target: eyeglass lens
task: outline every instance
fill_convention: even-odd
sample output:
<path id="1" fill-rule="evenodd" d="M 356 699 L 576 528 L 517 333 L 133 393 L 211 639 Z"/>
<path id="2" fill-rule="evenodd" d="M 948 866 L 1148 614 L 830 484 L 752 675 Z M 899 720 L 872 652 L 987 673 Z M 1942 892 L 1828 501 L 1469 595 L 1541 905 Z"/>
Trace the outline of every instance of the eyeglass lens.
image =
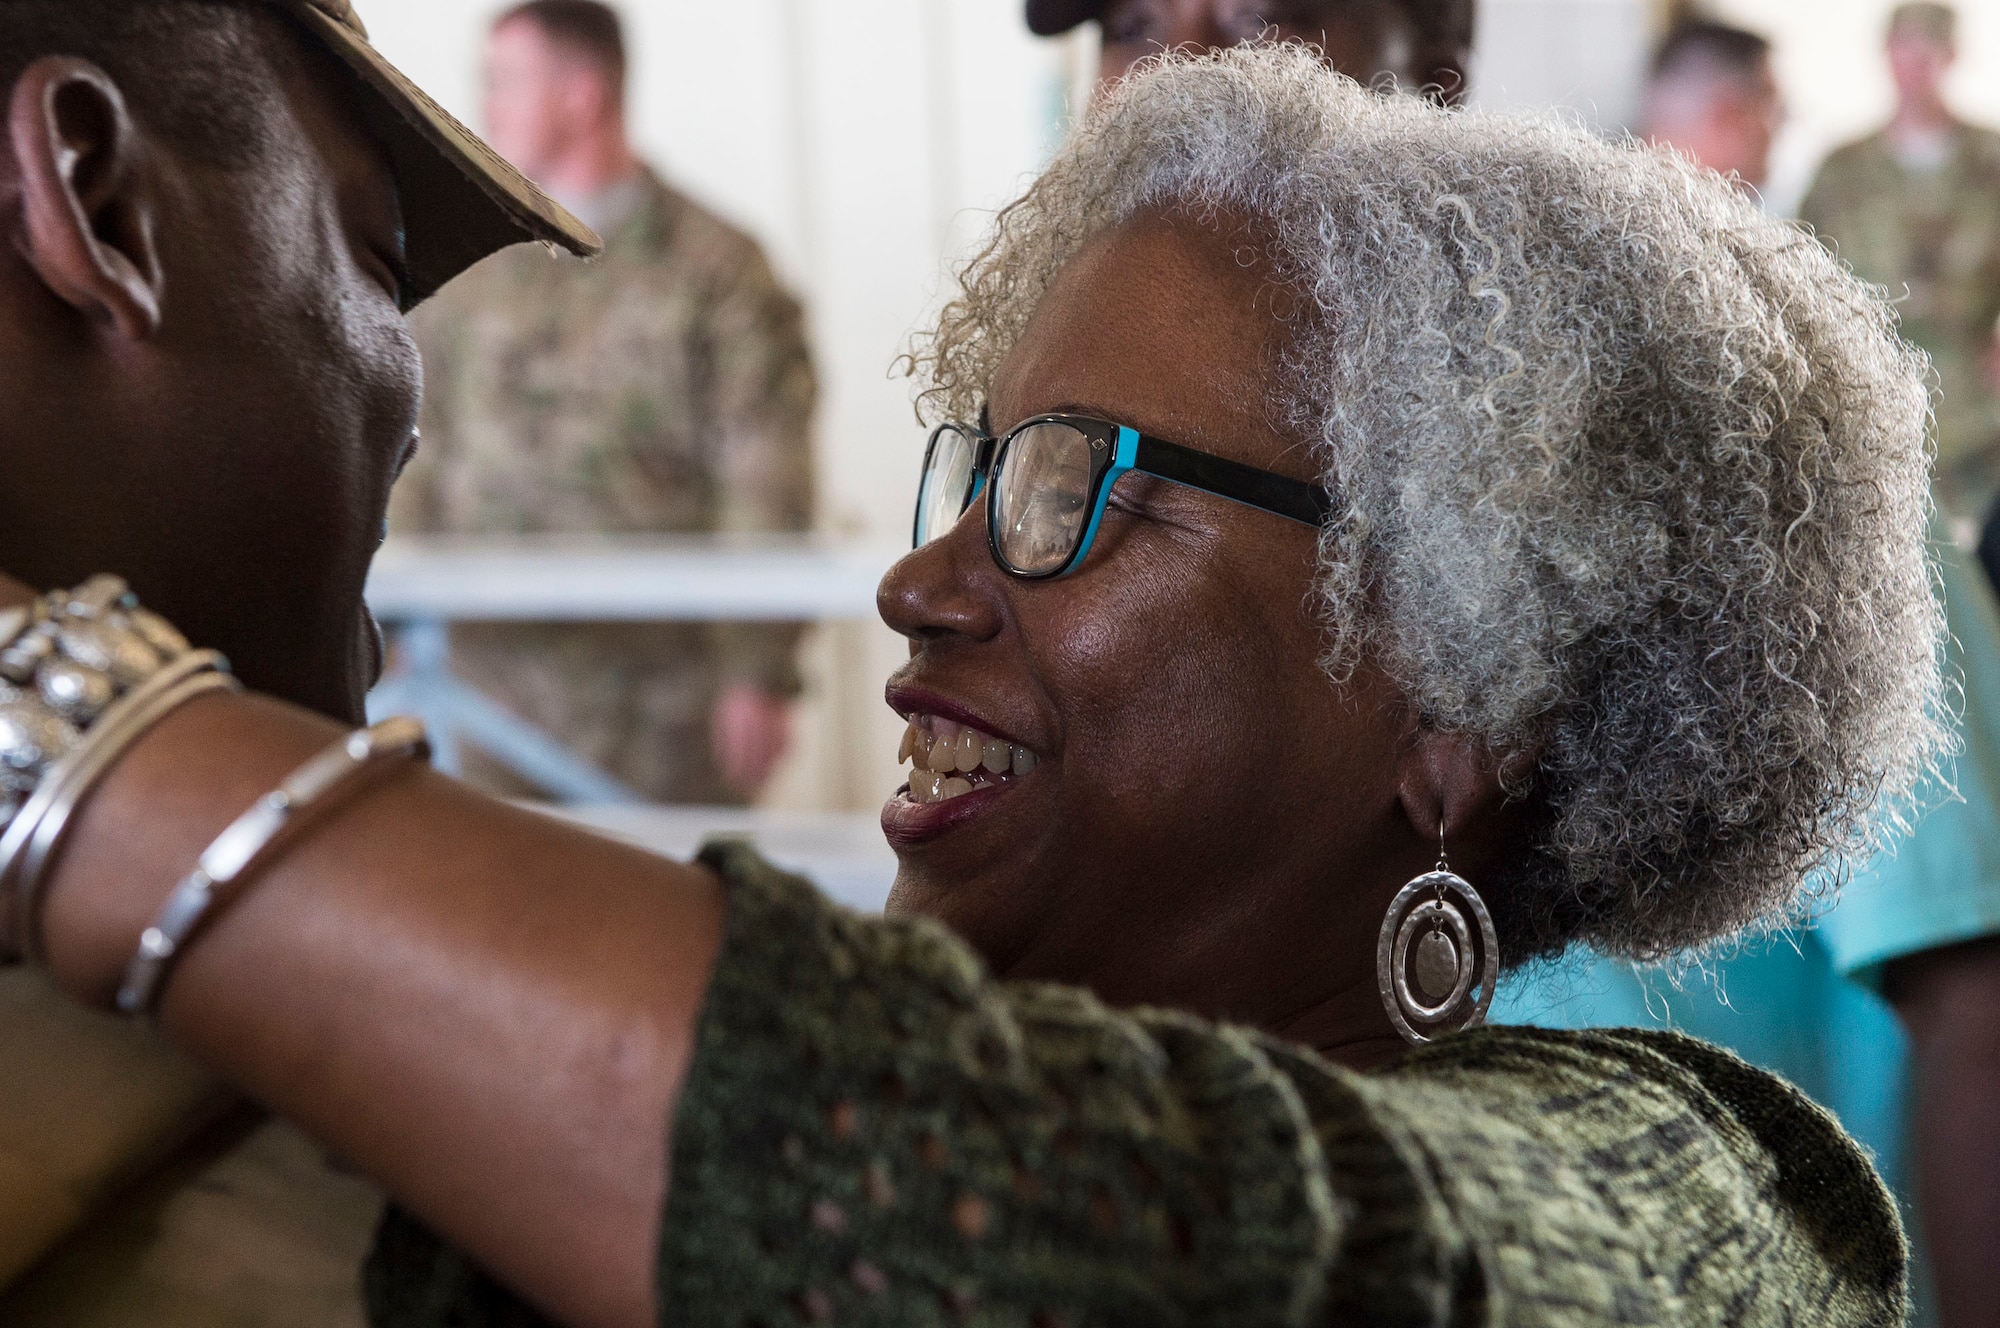
<path id="1" fill-rule="evenodd" d="M 947 533 L 964 512 L 971 495 L 977 443 L 967 433 L 955 426 L 945 425 L 934 434 L 920 486 L 914 544 L 919 548 Z"/>
<path id="2" fill-rule="evenodd" d="M 1052 422 L 1034 423 L 1013 436 L 1000 459 L 995 485 L 995 543 L 1004 563 L 1013 571 L 1031 576 L 1053 574 L 1072 558 L 1081 540 L 1090 514 L 1092 465 L 1089 438 L 1070 425 Z"/>

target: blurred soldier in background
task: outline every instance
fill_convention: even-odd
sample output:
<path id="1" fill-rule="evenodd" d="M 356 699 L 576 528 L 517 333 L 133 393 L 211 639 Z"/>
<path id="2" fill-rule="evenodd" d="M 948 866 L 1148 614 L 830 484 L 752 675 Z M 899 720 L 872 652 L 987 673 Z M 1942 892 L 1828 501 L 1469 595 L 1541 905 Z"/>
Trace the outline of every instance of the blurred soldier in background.
<path id="1" fill-rule="evenodd" d="M 1955 14 L 1941 3 L 1910 3 L 1894 10 L 1887 33 L 1887 57 L 1898 95 L 1896 113 L 1885 128 L 1832 154 L 1801 207 L 1803 216 L 1863 277 L 1909 293 L 1901 305 L 1904 333 L 1931 354 L 1938 373 L 1936 493 L 1958 539 L 1968 545 L 2000 486 L 2000 411 L 1996 411 L 1992 361 L 1996 318 L 2000 316 L 2000 135 L 1962 123 L 1945 104 L 1941 85 L 1955 57 Z"/>
<path id="2" fill-rule="evenodd" d="M 1598 961 L 1559 980 L 1568 997 L 1552 1004 L 1546 982 L 1505 985 L 1490 1014 L 1494 1021 L 1565 1026 L 1666 1024 L 1723 1045 L 1784 1075 L 1840 1114 L 1848 1128 L 1873 1148 L 1886 1180 L 1916 1199 L 1916 1230 L 1928 1258 L 1935 1323 L 1947 1328 L 2000 1323 L 1989 1272 L 2000 1255 L 2000 608 L 1974 564 L 1940 534 L 1938 548 L 1950 637 L 1950 667 L 1962 683 L 1962 744 L 1948 788 L 1930 787 L 1916 828 L 1893 850 L 1854 873 L 1836 906 L 1793 943 L 1765 943 L 1713 961 L 1706 979 L 1681 989 L 1643 980 L 1625 965 Z M 1764 182 L 1783 106 L 1764 37 L 1716 22 L 1692 18 L 1675 26 L 1657 52 L 1645 101 L 1644 134 L 1756 189 Z M 1891 1017 L 1862 987 L 1884 996 L 1910 1042 L 1909 1064 L 1903 1063 Z"/>
<path id="3" fill-rule="evenodd" d="M 1044 37 L 1065 32 L 1088 20 L 1102 27 L 1100 78 L 1116 78 L 1148 54 L 1181 47 L 1219 49 L 1258 38 L 1303 40 L 1322 48 L 1330 65 L 1364 83 L 1389 75 L 1406 88 L 1421 88 L 1444 102 L 1463 96 L 1474 31 L 1475 0 L 1027 0 L 1029 29 Z"/>
<path id="4" fill-rule="evenodd" d="M 1766 180 L 1772 144 L 1783 121 L 1783 103 L 1770 59 L 1770 43 L 1762 36 L 1712 20 L 1692 19 L 1676 25 L 1653 55 L 1639 133 L 1659 143 L 1674 147 L 1699 163 L 1756 189 Z"/>
<path id="5" fill-rule="evenodd" d="M 617 15 L 596 0 L 532 0 L 500 16 L 487 49 L 487 120 L 491 144 L 605 237 L 604 256 L 586 265 L 525 247 L 501 253 L 456 281 L 414 318 L 427 374 L 421 451 L 399 486 L 391 523 L 395 531 L 497 537 L 550 534 L 631 535 L 803 531 L 811 516 L 809 424 L 816 391 L 799 306 L 779 285 L 755 242 L 666 185 L 636 158 L 625 129 L 626 52 Z M 454 668 L 463 678 L 642 795 L 671 803 L 733 803 L 755 795 L 789 739 L 788 699 L 798 691 L 796 626 L 667 624 L 491 625 L 454 630 Z M 476 763 L 467 773 L 502 792 L 526 792 L 491 762 Z"/>

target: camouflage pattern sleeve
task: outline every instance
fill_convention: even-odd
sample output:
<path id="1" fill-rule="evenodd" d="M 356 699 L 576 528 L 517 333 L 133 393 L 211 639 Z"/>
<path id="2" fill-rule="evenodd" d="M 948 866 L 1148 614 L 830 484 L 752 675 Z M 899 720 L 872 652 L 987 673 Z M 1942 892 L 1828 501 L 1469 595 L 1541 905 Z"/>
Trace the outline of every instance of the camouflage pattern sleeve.
<path id="1" fill-rule="evenodd" d="M 719 533 L 803 532 L 811 527 L 813 503 L 811 428 L 817 390 L 800 304 L 782 288 L 762 254 L 750 246 L 725 280 L 709 310 L 707 331 L 713 363 L 709 409 L 716 490 L 715 530 Z M 748 682 L 776 695 L 793 697 L 803 688 L 796 661 L 801 628 L 797 624 L 715 624 L 711 629 L 723 682 Z"/>
<path id="2" fill-rule="evenodd" d="M 1842 147 L 1830 156 L 1801 207 L 1802 218 L 1861 278 L 1888 289 L 1896 299 L 1902 335 L 1929 355 L 1934 375 L 1935 496 L 1949 519 L 1977 524 L 2000 491 L 2000 400 L 1990 376 L 1996 318 L 2000 318 L 2000 134 L 1960 123 L 1943 142 L 1936 160 L 1910 160 L 1880 132 Z"/>
<path id="3" fill-rule="evenodd" d="M 1855 152 L 1854 145 L 1845 145 L 1830 153 L 1815 170 L 1809 186 L 1798 207 L 1798 219 L 1826 239 L 1824 232 L 1835 223 L 1831 210 L 1831 202 L 1843 192 L 1842 176 L 1847 174 L 1846 162 Z"/>
<path id="4" fill-rule="evenodd" d="M 1800 203 L 1798 220 L 1824 240 L 1828 226 L 1828 220 L 1825 193 L 1828 182 L 1828 165 L 1824 164 L 1815 174 L 1809 188 Z"/>
<path id="5" fill-rule="evenodd" d="M 451 332 L 457 321 L 446 298 L 440 295 L 412 315 L 411 326 L 422 357 L 424 386 L 419 423 L 421 438 L 417 452 L 392 491 L 387 522 L 392 533 L 413 535 L 441 533 L 447 529 L 438 482 L 442 455 L 449 448 L 453 430 L 449 412 L 454 386 L 454 358 L 451 353 Z"/>

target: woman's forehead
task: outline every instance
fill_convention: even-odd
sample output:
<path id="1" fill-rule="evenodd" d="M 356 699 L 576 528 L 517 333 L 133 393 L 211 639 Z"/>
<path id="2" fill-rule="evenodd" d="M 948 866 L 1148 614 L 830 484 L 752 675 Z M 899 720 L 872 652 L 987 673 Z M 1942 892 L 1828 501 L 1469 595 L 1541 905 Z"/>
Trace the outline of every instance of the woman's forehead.
<path id="1" fill-rule="evenodd" d="M 1248 237 L 1181 217 L 1148 213 L 1094 237 L 1064 266 L 996 372 L 991 393 L 991 425 L 1000 431 L 1031 415 L 1056 410 L 1083 410 L 1258 464 L 1283 446 L 1269 428 L 1271 380 L 1287 332 L 1268 296 L 1270 269 Z"/>

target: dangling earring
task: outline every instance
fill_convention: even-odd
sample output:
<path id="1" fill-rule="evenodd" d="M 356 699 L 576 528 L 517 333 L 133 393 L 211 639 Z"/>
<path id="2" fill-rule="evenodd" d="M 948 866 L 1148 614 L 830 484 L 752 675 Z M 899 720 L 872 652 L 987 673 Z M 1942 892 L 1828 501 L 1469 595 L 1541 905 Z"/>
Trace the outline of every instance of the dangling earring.
<path id="1" fill-rule="evenodd" d="M 1447 1033 L 1473 1028 L 1483 1023 L 1495 992 L 1499 963 L 1496 931 L 1484 902 L 1470 884 L 1447 868 L 1442 823 L 1437 868 L 1409 882 L 1392 901 L 1380 932 L 1377 956 L 1378 985 L 1390 1021 L 1406 1041 L 1420 1045 Z"/>

